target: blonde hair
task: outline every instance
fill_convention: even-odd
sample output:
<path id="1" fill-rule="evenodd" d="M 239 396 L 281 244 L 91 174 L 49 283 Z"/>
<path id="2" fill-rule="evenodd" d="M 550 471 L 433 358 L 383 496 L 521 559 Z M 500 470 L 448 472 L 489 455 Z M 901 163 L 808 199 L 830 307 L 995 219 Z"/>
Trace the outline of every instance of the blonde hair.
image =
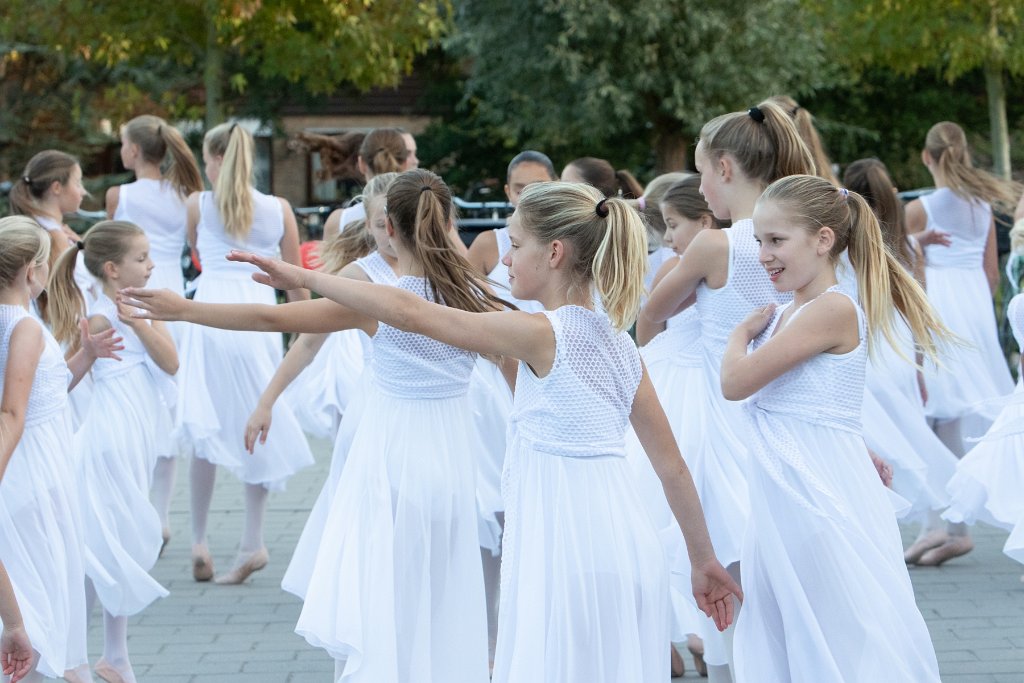
<path id="1" fill-rule="evenodd" d="M 771 184 L 757 202 L 774 202 L 789 210 L 793 221 L 813 234 L 823 227 L 829 227 L 836 237 L 829 256 L 835 264 L 846 249 L 857 277 L 859 296 L 869 332 L 869 351 L 873 346 L 873 337 L 880 331 L 895 349 L 901 348 L 893 327 L 892 311 L 894 307 L 907 322 L 920 349 L 932 360 L 937 360 L 940 344 L 957 340 L 940 320 L 920 286 L 887 249 L 878 221 L 865 199 L 855 192 L 843 190 L 816 176 L 798 175 L 783 178 Z"/>
<path id="2" fill-rule="evenodd" d="M 924 150 L 937 165 L 947 185 L 958 195 L 968 200 L 979 199 L 1011 214 L 1021 195 L 1022 185 L 1016 182 L 1004 180 L 988 172 L 973 166 L 964 130 L 955 123 L 946 121 L 935 124 L 927 133 Z"/>
<path id="3" fill-rule="evenodd" d="M 88 272 L 101 281 L 105 281 L 103 266 L 106 262 L 121 263 L 130 248 L 131 238 L 146 235 L 140 227 L 130 221 L 100 221 L 87 231 L 80 243 L 64 252 L 59 259 L 51 275 L 47 290 L 49 296 L 48 309 L 49 319 L 55 338 L 63 343 L 74 345 L 78 339 L 78 320 L 86 313 L 84 297 L 75 280 L 74 275 L 78 254 L 82 253 Z"/>
<path id="4" fill-rule="evenodd" d="M 826 152 L 813 118 L 808 110 L 800 106 L 796 100 L 787 95 L 776 95 L 767 100 L 777 104 L 785 110 L 791 117 L 798 133 L 810 152 L 818 176 L 838 186 L 839 182 L 833 171 L 831 162 Z"/>
<path id="5" fill-rule="evenodd" d="M 736 161 L 742 171 L 749 179 L 767 185 L 785 176 L 801 174 L 813 175 L 817 172 L 814 159 L 798 132 L 792 118 L 784 109 L 774 102 L 767 100 L 747 111 L 730 113 L 719 116 L 706 123 L 700 133 L 699 141 L 708 157 L 715 161 L 727 153 Z"/>
<path id="6" fill-rule="evenodd" d="M 544 244 L 558 240 L 573 246 L 567 256 L 572 259 L 568 266 L 573 287 L 578 287 L 589 293 L 593 284 L 612 323 L 618 330 L 625 330 L 635 321 L 644 291 L 644 276 L 648 266 L 646 229 L 638 213 L 623 199 L 605 197 L 591 185 L 580 183 L 553 182 L 528 185 L 523 191 L 516 212 L 523 228 Z"/>
<path id="7" fill-rule="evenodd" d="M 211 129 L 204 138 L 204 147 L 210 155 L 222 157 L 222 165 L 213 191 L 225 232 L 236 239 L 247 237 L 252 227 L 254 212 L 252 189 L 251 185 L 254 165 L 254 143 L 252 135 L 244 127 L 234 123 L 223 123 Z"/>
<path id="8" fill-rule="evenodd" d="M 425 169 L 413 169 L 400 174 L 388 187 L 386 209 L 392 225 L 402 241 L 413 253 L 415 260 L 422 266 L 432 299 L 449 307 L 474 312 L 494 311 L 514 307 L 491 293 L 484 278 L 480 276 L 466 258 L 455 249 L 449 236 L 449 228 L 453 216 L 450 190 L 440 177 Z"/>
<path id="9" fill-rule="evenodd" d="M 9 287 L 14 281 L 21 269 L 30 264 L 40 265 L 48 260 L 50 249 L 50 240 L 43 229 L 33 219 L 18 215 L 0 218 L 0 287 Z"/>
<path id="10" fill-rule="evenodd" d="M 660 202 L 669 188 L 693 174 L 682 172 L 670 172 L 655 177 L 647 184 L 641 197 L 636 200 L 630 200 L 630 204 L 636 208 L 644 220 L 648 230 L 649 248 L 660 246 L 666 230 L 666 225 L 660 211 Z M 643 208 L 639 207 L 642 199 Z"/>
<path id="11" fill-rule="evenodd" d="M 1012 253 L 1020 256 L 1024 256 L 1024 218 L 1016 221 L 1009 233 L 1010 247 Z"/>
<path id="12" fill-rule="evenodd" d="M 200 170 L 195 158 L 180 132 L 160 117 L 149 115 L 142 115 L 132 119 L 124 126 L 124 133 L 130 142 L 138 146 L 144 160 L 148 163 L 160 166 L 170 154 L 170 162 L 162 172 L 165 178 L 183 198 L 192 193 L 202 191 L 203 185 Z"/>
<path id="13" fill-rule="evenodd" d="M 366 219 L 350 222 L 322 243 L 318 251 L 318 258 L 322 261 L 319 269 L 337 275 L 347 264 L 376 250 L 376 243 L 370 231 L 369 203 L 373 202 L 376 208 L 377 202 L 383 202 L 389 187 L 399 174 L 395 173 L 383 173 L 373 177 L 368 183 L 360 196 L 366 209 Z"/>

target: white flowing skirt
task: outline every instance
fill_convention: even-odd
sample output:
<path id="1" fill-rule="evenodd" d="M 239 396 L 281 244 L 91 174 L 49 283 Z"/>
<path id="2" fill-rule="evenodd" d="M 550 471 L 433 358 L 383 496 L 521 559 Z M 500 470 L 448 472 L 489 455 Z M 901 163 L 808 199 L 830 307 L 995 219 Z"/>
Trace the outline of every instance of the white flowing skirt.
<path id="1" fill-rule="evenodd" d="M 307 434 L 319 438 L 335 438 L 339 424 L 348 404 L 354 397 L 364 368 L 363 347 L 358 330 L 344 330 L 330 334 L 313 360 L 286 389 L 282 397 L 293 410 L 302 428 Z"/>
<path id="2" fill-rule="evenodd" d="M 893 496 L 884 488 L 867 454 L 863 439 L 854 433 L 748 407 L 752 420 L 751 479 L 751 521 L 741 565 L 745 601 L 737 621 L 734 645 L 737 681 L 790 681 L 797 683 L 884 681 L 939 682 L 938 667 L 927 627 L 916 605 L 893 509 Z"/>
<path id="3" fill-rule="evenodd" d="M 508 422 L 512 407 L 512 393 L 499 367 L 483 357 L 478 357 L 470 381 L 469 396 L 482 448 L 477 455 L 477 502 L 480 519 L 479 526 L 480 546 L 489 550 L 495 555 L 500 554 L 502 528 L 498 517 L 505 510 L 501 494 L 501 477 L 504 467 Z"/>
<path id="4" fill-rule="evenodd" d="M 650 683 L 669 680 L 670 617 L 668 579 L 663 548 L 638 491 L 629 464 L 620 456 L 564 457 L 533 450 L 518 435 L 510 442 L 503 484 L 506 506 L 498 632 L 493 679 L 494 683 L 533 683 L 540 681 L 566 683 Z"/>
<path id="5" fill-rule="evenodd" d="M 296 632 L 337 659 L 346 659 L 340 681 L 381 683 L 446 682 L 486 683 L 488 679 L 488 649 L 482 569 L 479 551 L 475 464 L 480 439 L 475 438 L 471 409 L 466 397 L 430 400 L 397 398 L 375 388 L 369 394 L 333 496 Z"/>
<path id="6" fill-rule="evenodd" d="M 259 484 L 271 489 L 282 489 L 290 475 L 314 462 L 305 436 L 289 406 L 280 400 L 273 408 L 271 429 L 266 444 L 257 444 L 253 456 L 244 449 L 244 432 L 247 420 L 283 357 L 282 336 L 276 333 L 222 330 L 189 324 L 185 329 L 181 343 L 177 419 L 182 431 L 182 437 L 190 446 L 196 456 L 226 468 L 246 484 Z M 195 300 L 216 303 L 244 303 L 275 304 L 273 289 L 239 276 L 222 277 L 207 273 L 199 277 Z"/>
<path id="7" fill-rule="evenodd" d="M 75 437 L 84 543 L 90 553 L 85 572 L 93 582 L 99 599 L 105 610 L 116 616 L 129 616 L 139 612 L 156 599 L 167 596 L 168 592 L 148 573 L 157 560 L 162 543 L 161 522 L 149 499 L 152 473 L 157 457 L 170 455 L 172 419 L 148 368 L 141 363 L 123 373 L 95 381 L 89 415 Z"/>
<path id="8" fill-rule="evenodd" d="M 46 676 L 55 678 L 87 661 L 84 553 L 79 515 L 78 488 L 73 480 L 74 464 L 70 448 L 73 441 L 69 414 L 64 412 L 27 427 L 13 453 L 0 486 L 0 559 L 8 572 L 30 641 L 40 656 L 38 670 Z"/>

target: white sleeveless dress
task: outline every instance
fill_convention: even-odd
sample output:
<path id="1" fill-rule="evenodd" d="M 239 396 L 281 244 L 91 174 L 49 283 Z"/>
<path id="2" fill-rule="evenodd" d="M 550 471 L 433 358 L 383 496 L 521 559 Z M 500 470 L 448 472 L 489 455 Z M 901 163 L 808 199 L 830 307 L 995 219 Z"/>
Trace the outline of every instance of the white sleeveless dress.
<path id="1" fill-rule="evenodd" d="M 861 435 L 860 408 L 863 400 L 867 353 L 863 315 L 857 308 L 861 344 L 846 354 L 819 354 L 772 381 L 745 403 L 749 425 L 751 517 L 740 566 L 745 600 L 737 621 L 734 645 L 737 681 L 790 681 L 797 683 L 884 681 L 939 682 L 938 666 L 927 628 L 916 605 L 890 498 L 869 458 Z M 776 332 L 784 307 L 754 343 L 758 348 Z"/>
<path id="2" fill-rule="evenodd" d="M 926 380 L 929 396 L 926 412 L 929 417 L 940 419 L 969 418 L 962 426 L 964 437 L 981 436 L 990 424 L 991 416 L 978 412 L 976 405 L 988 399 L 1013 392 L 1013 383 L 999 344 L 991 294 L 983 268 L 983 258 L 991 221 L 991 209 L 987 203 L 963 199 L 948 188 L 941 188 L 920 199 L 927 215 L 927 228 L 943 230 L 950 234 L 952 243 L 949 247 L 931 245 L 925 248 L 927 288 L 929 299 L 947 327 L 968 343 L 969 347 L 953 347 L 942 359 L 943 367 L 937 368 L 932 364 L 926 365 Z"/>
<path id="3" fill-rule="evenodd" d="M 666 329 L 651 340 L 640 352 L 685 461 L 687 454 L 682 447 L 688 435 L 702 430 L 707 397 L 704 392 L 693 389 L 704 385 L 703 350 L 700 340 L 700 319 L 695 307 L 691 306 L 666 321 Z M 670 635 L 673 642 L 682 642 L 688 634 L 702 634 L 707 617 L 698 610 L 692 596 L 689 560 L 682 532 L 667 502 L 662 484 L 632 427 L 629 427 L 626 439 L 626 454 L 643 500 L 658 532 L 668 562 L 672 610 L 672 627 Z"/>
<path id="4" fill-rule="evenodd" d="M 373 383 L 367 395 L 331 505 L 296 630 L 314 646 L 325 648 L 335 659 L 346 659 L 340 681 L 347 683 L 417 683 L 421 681 L 483 683 L 488 681 L 488 649 L 482 569 L 478 541 L 475 473 L 478 442 L 466 393 L 474 361 L 473 354 L 418 335 L 403 332 L 381 323 L 374 338 Z M 423 278 L 400 277 L 397 286 L 427 298 L 427 284 Z"/>
<path id="5" fill-rule="evenodd" d="M 372 339 L 361 331 L 357 331 L 361 344 L 364 340 L 362 364 L 364 369 L 358 384 L 358 389 L 353 395 L 340 422 L 335 439 L 329 474 L 310 512 L 282 581 L 282 589 L 305 600 L 311 576 L 339 480 L 356 430 L 360 424 L 367 395 L 372 389 L 372 371 L 373 349 Z M 373 283 L 392 285 L 398 284 L 398 276 L 389 264 L 376 251 L 355 261 Z"/>
<path id="6" fill-rule="evenodd" d="M 57 342 L 40 323 L 45 344 L 30 391 L 23 433 L 13 452 L 0 486 L 0 560 L 8 572 L 32 647 L 40 654 L 38 669 L 45 676 L 55 678 L 87 661 L 84 552 L 72 447 L 73 440 L 67 395 L 70 373 Z M 17 324 L 40 324 L 22 307 L 0 304 L 0 374 L 7 368 L 11 336 Z"/>
<path id="7" fill-rule="evenodd" d="M 245 450 L 243 436 L 248 418 L 283 357 L 283 340 L 280 334 L 267 332 L 231 331 L 188 324 L 183 333 L 180 347 L 179 396 L 176 420 L 196 456 L 226 468 L 246 484 L 260 484 L 272 489 L 280 489 L 294 472 L 314 462 L 304 435 L 288 406 L 279 401 L 273 408 L 273 427 L 265 444 L 258 444 L 252 456 Z M 282 206 L 277 198 L 253 190 L 254 220 L 249 236 L 238 241 L 224 232 L 212 192 L 201 192 L 197 242 L 204 273 L 198 278 L 195 300 L 216 303 L 254 303 L 272 305 L 276 303 L 274 290 L 250 279 L 256 269 L 249 264 L 226 261 L 225 255 L 233 248 L 277 258 L 283 230 Z"/>
<path id="8" fill-rule="evenodd" d="M 539 379 L 525 363 L 520 363 L 509 432 L 509 441 L 503 488 L 506 507 L 497 644 L 493 677 L 494 683 L 531 683 L 542 681 L 601 683 L 667 681 L 669 674 L 669 591 L 664 551 L 625 457 L 625 435 L 633 400 L 642 376 L 641 356 L 627 333 L 614 331 L 605 315 L 580 307 L 567 306 L 545 313 L 553 328 L 556 358 L 548 375 Z"/>
<path id="9" fill-rule="evenodd" d="M 1009 530 L 1011 534 L 1004 548 L 1006 554 L 1017 561 L 1024 563 L 1024 468 L 1024 383 L 1019 379 L 1015 392 L 1007 401 L 987 434 L 958 463 L 957 470 L 947 486 L 952 502 L 944 517 L 950 521 L 972 523 L 978 520 Z M 1024 350 L 1024 294 L 1018 294 L 1009 303 L 1007 316 L 1019 348 Z"/>
<path id="10" fill-rule="evenodd" d="M 153 362 L 136 333 L 119 320 L 116 305 L 102 292 L 89 312 L 89 317 L 104 316 L 123 340 L 124 350 L 119 352 L 122 360 L 98 359 L 93 366 L 94 385 L 88 413 L 75 438 L 84 544 L 87 549 L 86 573 L 93 582 L 99 599 L 105 610 L 118 617 L 137 614 L 157 598 L 165 597 L 169 594 L 148 572 L 156 562 L 162 543 L 161 522 L 149 499 L 152 473 L 157 457 L 171 455 L 171 444 L 167 438 L 172 428 L 172 416 L 165 397 L 174 398 L 176 390 L 171 378 Z"/>

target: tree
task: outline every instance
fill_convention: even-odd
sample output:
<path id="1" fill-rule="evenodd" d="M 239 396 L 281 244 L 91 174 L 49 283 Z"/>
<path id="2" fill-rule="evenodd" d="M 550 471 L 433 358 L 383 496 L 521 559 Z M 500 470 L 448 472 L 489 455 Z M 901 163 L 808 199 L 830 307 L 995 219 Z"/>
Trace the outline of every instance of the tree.
<path id="1" fill-rule="evenodd" d="M 996 173 L 1006 178 L 1010 176 L 1009 136 L 1006 109 L 1005 77 L 1007 73 L 1016 76 L 1024 75 L 1024 41 L 1020 40 L 1019 24 L 1024 17 L 1024 1 L 1015 0 L 828 0 L 824 2 L 806 2 L 829 18 L 833 42 L 846 60 L 854 66 L 882 65 L 902 74 L 912 74 L 923 69 L 934 69 L 941 72 L 950 84 L 969 72 L 981 69 L 984 73 L 988 102 L 990 132 Z"/>
<path id="2" fill-rule="evenodd" d="M 690 143 L 702 124 L 715 115 L 751 106 L 764 97 L 779 93 L 803 94 L 828 82 L 830 73 L 825 46 L 814 17 L 795 0 L 722 0 L 713 4 L 691 0 L 565 0 L 555 3 L 533 0 L 510 3 L 493 0 L 463 0 L 456 5 L 456 32 L 450 42 L 452 49 L 469 58 L 468 98 L 474 98 L 482 116 L 523 146 L 575 146 L 581 155 L 616 136 L 631 135 L 644 138 L 656 152 L 658 171 L 683 169 Z"/>

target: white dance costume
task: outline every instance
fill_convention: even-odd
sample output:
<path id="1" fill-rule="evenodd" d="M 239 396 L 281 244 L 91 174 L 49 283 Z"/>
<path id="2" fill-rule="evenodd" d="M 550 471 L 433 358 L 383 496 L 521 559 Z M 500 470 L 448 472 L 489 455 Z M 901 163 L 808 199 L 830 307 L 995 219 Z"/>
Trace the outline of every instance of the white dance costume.
<path id="1" fill-rule="evenodd" d="M 972 523 L 978 519 L 1012 532 L 1003 550 L 1006 554 L 1017 561 L 1024 563 L 1024 447 L 1024 383 L 1019 379 L 1013 397 L 1008 400 L 987 434 L 959 462 L 956 473 L 948 484 L 948 490 L 952 498 L 950 508 L 944 515 L 949 521 Z M 1018 294 L 1009 303 L 1007 315 L 1019 348 L 1024 349 L 1024 294 Z"/>
<path id="2" fill-rule="evenodd" d="M 478 539 L 475 471 L 478 443 L 467 393 L 474 354 L 381 323 L 374 337 L 373 376 L 330 509 L 296 632 L 345 663 L 340 680 L 346 683 L 488 682 L 488 658 L 483 579 Z M 405 276 L 396 285 L 427 299 L 427 280 Z"/>
<path id="3" fill-rule="evenodd" d="M 25 417 L 24 433 L 14 450 L 0 486 L 0 559 L 8 572 L 32 647 L 41 655 L 36 669 L 43 675 L 56 678 L 87 661 L 85 579 L 79 513 L 72 452 L 72 434 L 67 395 L 70 374 L 56 339 L 41 325 L 45 345 L 31 386 Z M 7 367 L 11 337 L 16 325 L 38 325 L 25 308 L 0 304 L 0 373 Z"/>
<path id="4" fill-rule="evenodd" d="M 258 444 L 252 456 L 245 449 L 243 439 L 246 423 L 262 392 L 272 377 L 283 356 L 283 342 L 280 334 L 267 332 L 231 331 L 195 325 L 185 327 L 181 342 L 177 419 L 196 456 L 226 468 L 246 484 L 259 484 L 271 489 L 280 489 L 294 472 L 314 463 L 307 441 L 288 406 L 279 402 L 273 408 L 273 427 L 265 444 Z M 226 261 L 225 255 L 232 249 L 254 252 L 267 257 L 276 257 L 283 232 L 283 209 L 278 198 L 253 190 L 254 218 L 250 233 L 244 238 L 236 239 L 226 235 L 212 192 L 201 192 L 197 244 L 204 272 L 198 279 L 195 300 L 214 303 L 242 303 L 275 304 L 275 290 L 250 279 L 255 267 L 249 264 Z"/>
<path id="5" fill-rule="evenodd" d="M 154 267 L 146 286 L 152 289 L 168 289 L 179 294 L 184 291 L 184 279 L 181 260 L 186 241 L 187 221 L 187 211 L 184 200 L 174 187 L 166 180 L 140 178 L 134 182 L 118 186 L 118 202 L 113 218 L 134 223 L 145 231 L 150 245 L 150 256 L 154 263 Z"/>
<path id="6" fill-rule="evenodd" d="M 165 397 L 175 398 L 175 388 L 170 376 L 158 368 L 133 330 L 119 320 L 116 304 L 102 292 L 89 312 L 89 317 L 104 316 L 123 340 L 124 350 L 120 351 L 121 360 L 98 359 L 93 366 L 94 385 L 88 413 L 75 438 L 78 461 L 83 538 L 87 550 L 86 573 L 93 582 L 98 597 L 105 610 L 115 616 L 129 616 L 139 612 L 152 602 L 169 594 L 148 572 L 156 562 L 162 543 L 160 518 L 149 500 L 152 473 L 157 457 L 172 455 L 172 448 L 166 437 L 172 428 L 172 415 Z"/>
<path id="7" fill-rule="evenodd" d="M 983 202 L 964 199 L 948 188 L 941 188 L 920 199 L 927 214 L 927 227 L 949 232 L 952 242 L 950 246 L 930 245 L 925 248 L 927 289 L 929 299 L 947 327 L 966 342 L 967 346 L 952 347 L 941 360 L 944 367 L 937 368 L 932 364 L 926 365 L 926 383 L 929 395 L 926 411 L 929 417 L 940 419 L 973 418 L 963 429 L 964 437 L 980 436 L 990 424 L 991 417 L 979 414 L 976 406 L 988 399 L 1013 392 L 1013 383 L 999 344 L 991 293 L 983 267 L 983 258 L 991 224 L 991 207 Z"/>
<path id="8" fill-rule="evenodd" d="M 361 421 L 367 393 L 372 390 L 372 370 L 373 348 L 372 339 L 360 330 L 357 335 L 366 342 L 363 352 L 363 374 L 359 381 L 358 390 L 352 397 L 341 420 L 335 440 L 329 474 L 310 512 L 282 581 L 282 588 L 286 591 L 305 599 L 321 541 L 327 527 L 327 520 L 355 431 Z M 398 275 L 377 251 L 355 261 L 373 283 L 395 285 L 398 281 Z"/>
<path id="9" fill-rule="evenodd" d="M 737 683 L 752 681 L 790 681 L 796 683 L 887 681 L 939 682 L 938 667 L 926 625 L 916 605 L 889 496 L 869 458 L 861 435 L 860 410 L 863 399 L 867 352 L 863 317 L 858 307 L 859 347 L 845 354 L 818 354 L 772 381 L 749 400 L 745 411 L 749 420 L 751 517 L 741 563 L 744 603 L 737 622 L 734 647 Z M 758 348 L 776 332 L 784 306 L 754 344 Z M 833 286 L 829 296 L 846 296 Z"/>
<path id="10" fill-rule="evenodd" d="M 493 678 L 494 683 L 532 683 L 539 681 L 606 683 L 625 681 L 640 683 L 668 680 L 669 594 L 665 555 L 625 457 L 625 435 L 633 400 L 643 373 L 639 352 L 626 332 L 616 332 L 605 315 L 572 305 L 545 313 L 554 329 L 555 359 L 549 374 L 539 379 L 524 362 L 519 365 L 503 486 L 506 509 L 497 646 Z"/>

